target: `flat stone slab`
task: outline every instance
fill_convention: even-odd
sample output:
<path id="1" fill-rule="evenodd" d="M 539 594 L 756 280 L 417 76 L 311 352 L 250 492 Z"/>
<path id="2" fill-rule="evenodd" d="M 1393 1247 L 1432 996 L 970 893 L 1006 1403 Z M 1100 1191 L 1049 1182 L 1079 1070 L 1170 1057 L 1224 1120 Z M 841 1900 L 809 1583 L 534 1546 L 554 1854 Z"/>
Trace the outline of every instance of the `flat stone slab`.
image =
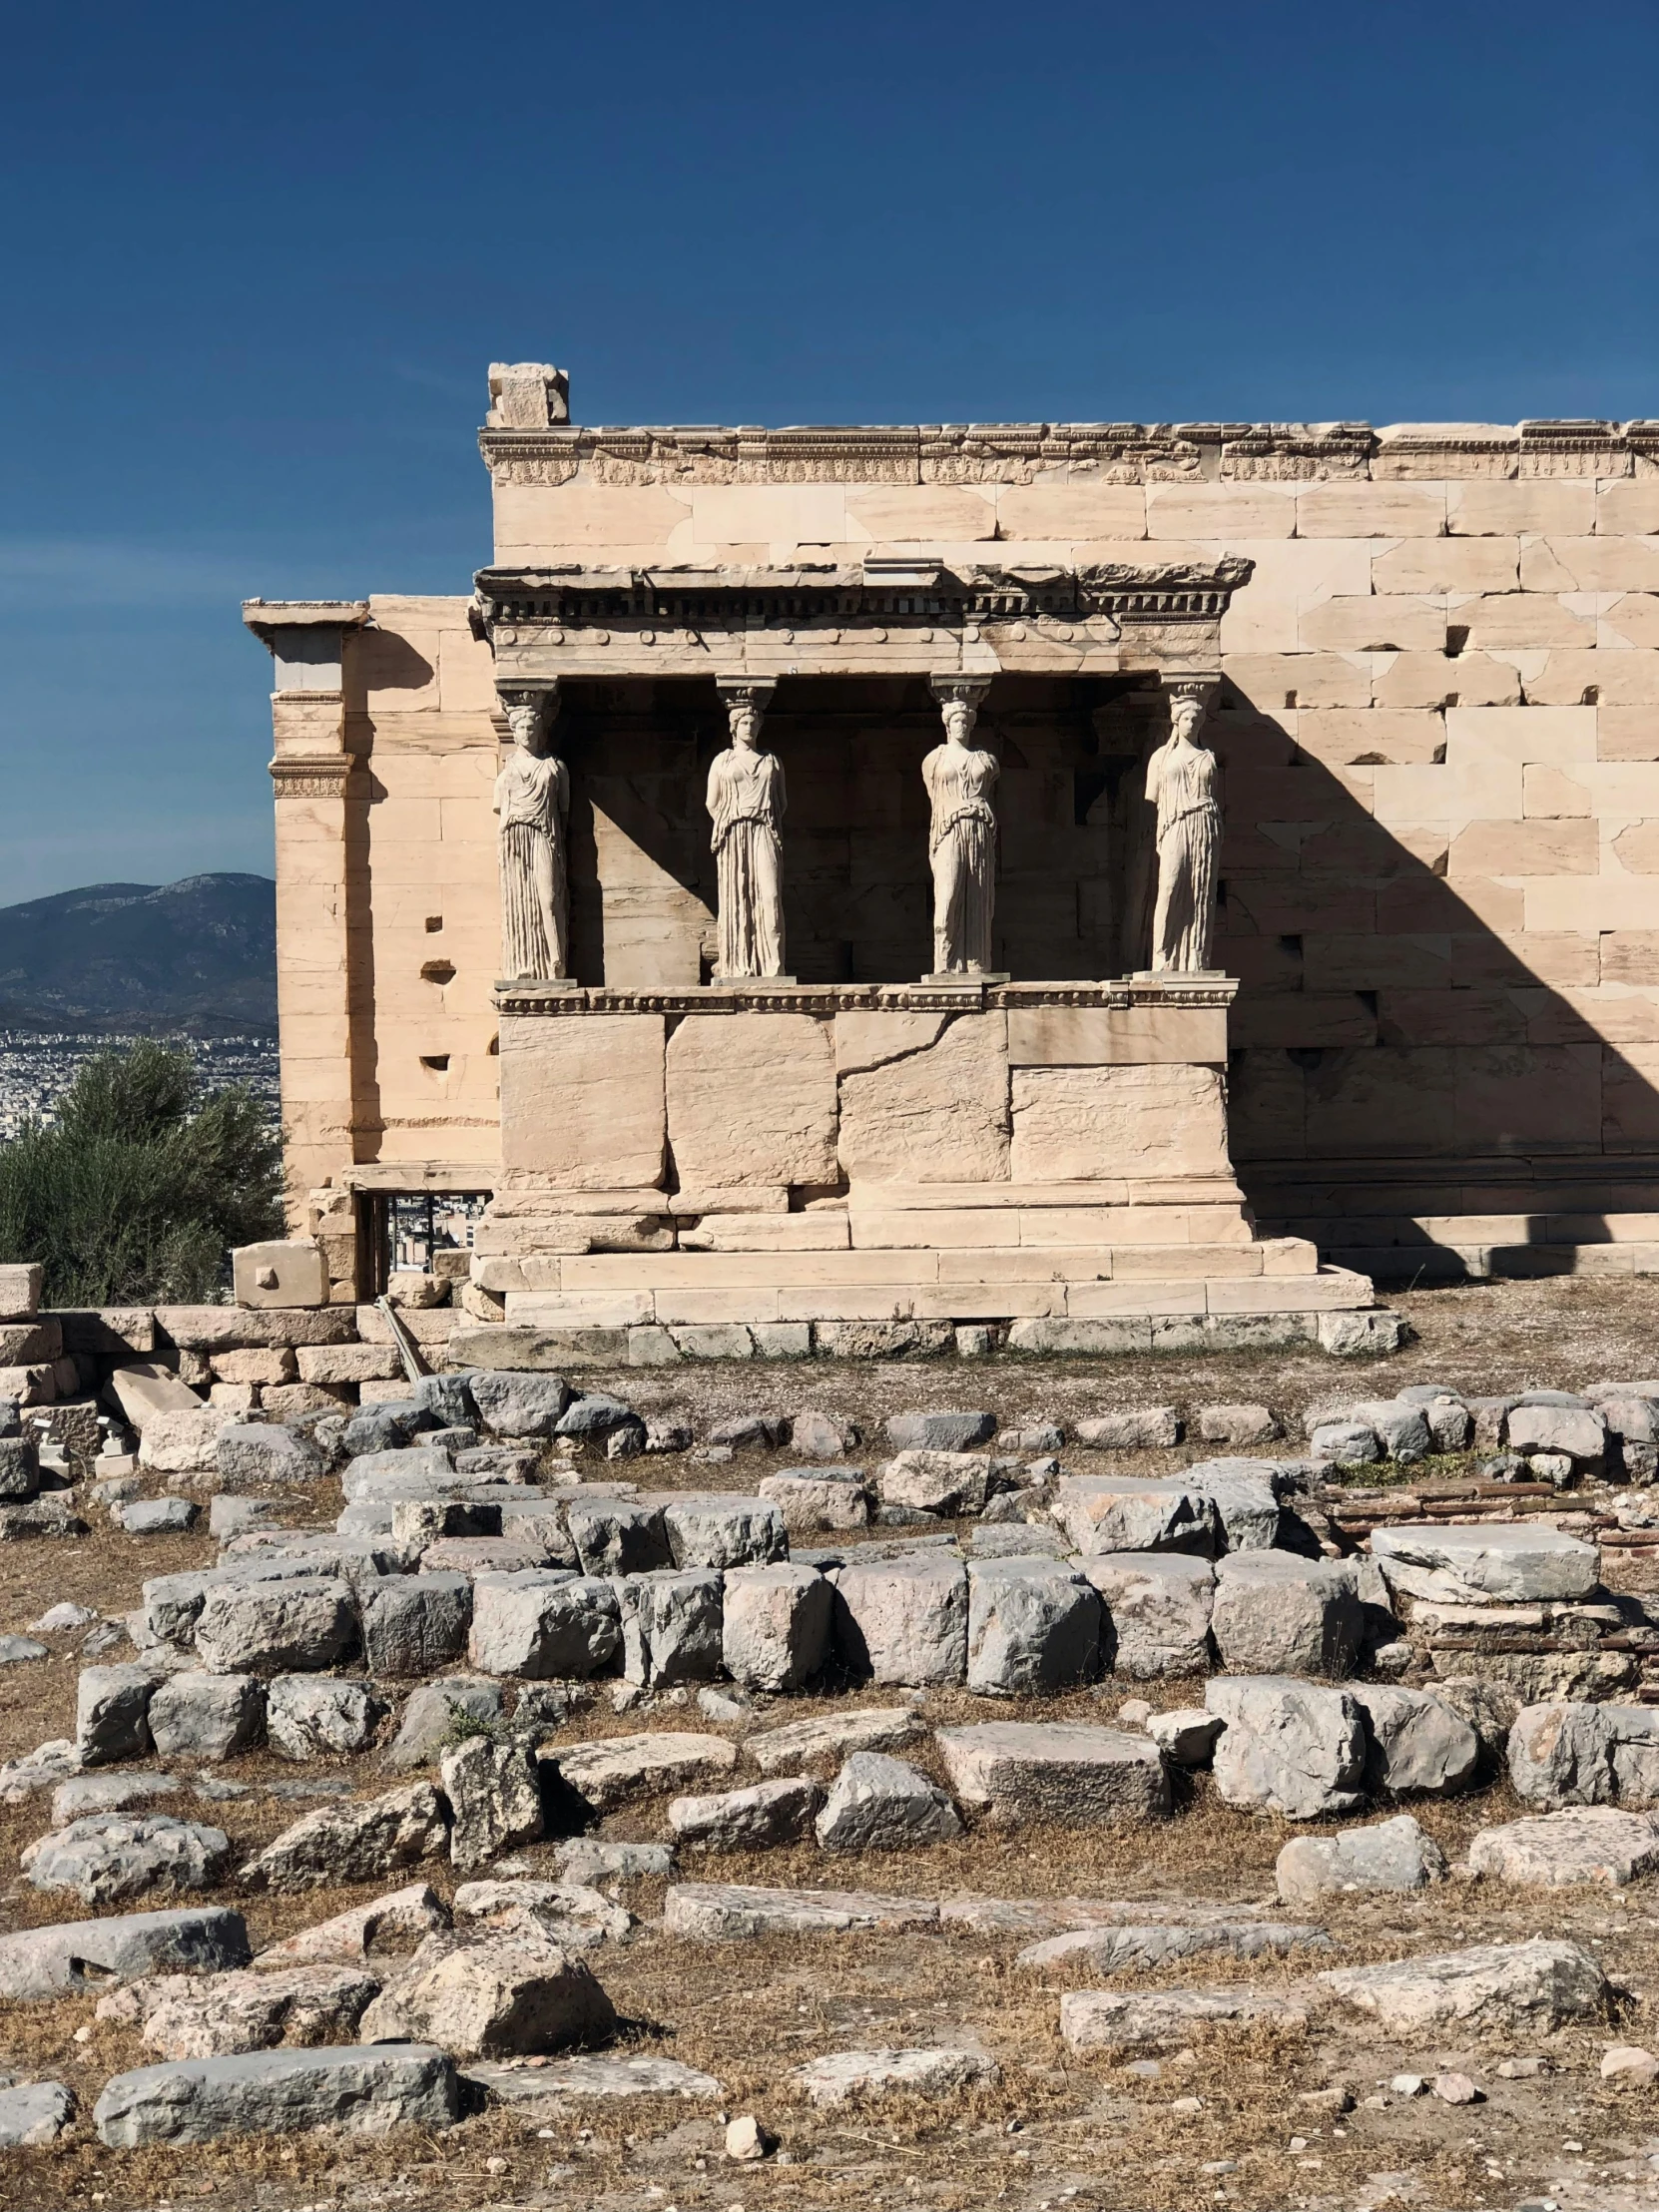
<path id="1" fill-rule="evenodd" d="M 963 1807 L 1004 1828 L 1044 1821 L 1083 1827 L 1162 1817 L 1170 1810 L 1169 1780 L 1161 1751 L 1148 1737 L 1077 1723 L 993 1722 L 937 1732 L 937 1742 L 953 1792 Z"/>
<path id="2" fill-rule="evenodd" d="M 592 2054 L 581 2054 L 548 2061 L 545 2065 L 476 2062 L 466 2065 L 460 2079 L 479 2086 L 500 2103 L 515 2104 L 558 2099 L 609 2099 L 651 2095 L 675 2095 L 689 2100 L 710 2099 L 724 2095 L 724 2085 L 716 2078 L 680 2062 L 658 2057 L 631 2058 Z"/>
<path id="3" fill-rule="evenodd" d="M 937 1927 L 941 1913 L 937 1903 L 913 1898 L 846 1891 L 786 1889 L 744 1885 L 683 1884 L 670 1887 L 665 1898 L 664 1933 L 709 1940 L 792 1935 Z"/>
<path id="4" fill-rule="evenodd" d="M 866 1709 L 803 1720 L 752 1735 L 743 1743 L 743 1751 L 764 1773 L 809 1772 L 839 1763 L 849 1752 L 889 1750 L 916 1737 L 922 1726 L 913 1710 L 900 1706 Z"/>
<path id="5" fill-rule="evenodd" d="M 672 1789 L 702 1776 L 729 1773 L 737 1763 L 737 1748 L 726 1738 L 703 1734 L 664 1731 L 604 1739 L 544 1751 L 543 1756 L 556 1759 L 561 1777 L 598 1811 L 605 1812 L 631 1798 Z"/>
<path id="6" fill-rule="evenodd" d="M 1478 1945 L 1450 1953 L 1367 1966 L 1329 1970 L 1318 1976 L 1319 1983 L 1344 2005 L 1366 2017 L 1385 2033 L 1405 2037 L 1451 2025 L 1458 2028 L 1533 2033 L 1550 2032 L 1570 2020 L 1598 2017 L 1605 2009 L 1609 1991 L 1602 1969 L 1589 1951 L 1573 1942 L 1536 1939 L 1522 1943 Z"/>
<path id="7" fill-rule="evenodd" d="M 1327 1895 L 1379 1892 L 1411 1893 L 1445 1878 L 1448 1866 L 1438 1846 L 1409 1815 L 1329 1835 L 1295 1838 L 1283 1847 L 1276 1863 L 1276 1884 L 1282 1901 L 1306 1904 Z"/>
<path id="8" fill-rule="evenodd" d="M 202 1908 L 108 1917 L 32 1929 L 0 1937 L 0 1998 L 25 1999 L 75 1993 L 93 1985 L 84 1971 L 90 1966 L 99 1985 L 111 1975 L 123 1980 L 145 1975 L 172 1972 L 212 1973 L 245 1966 L 252 1955 L 243 1914 L 222 1908 Z"/>
<path id="9" fill-rule="evenodd" d="M 1479 1831 L 1470 1844 L 1467 1862 L 1473 1875 L 1511 1883 L 1551 1888 L 1593 1884 L 1617 1888 L 1659 1870 L 1659 1829 L 1651 1818 L 1602 1806 L 1568 1809 Z"/>
<path id="10" fill-rule="evenodd" d="M 999 2069 L 985 2054 L 968 2048 L 916 2047 L 841 2052 L 818 2058 L 792 2071 L 787 2078 L 793 2089 L 817 2107 L 831 2107 L 852 2099 L 877 2098 L 896 2093 L 939 2095 L 975 2082 L 996 2080 Z"/>
<path id="11" fill-rule="evenodd" d="M 77 2108 L 74 2094 L 65 2084 L 55 2081 L 39 2081 L 0 2089 L 0 2150 L 28 2147 L 44 2147 L 56 2142 Z"/>
<path id="12" fill-rule="evenodd" d="M 1445 1588 L 1424 1587 L 1409 1593 L 1453 1602 L 1571 1600 L 1588 1598 L 1600 1583 L 1599 1548 L 1542 1525 L 1488 1523 L 1478 1526 L 1395 1526 L 1375 1528 L 1371 1541 L 1373 1555 L 1388 1574 L 1392 1564 L 1444 1577 Z M 1407 1578 L 1400 1577 L 1400 1587 L 1410 1588 Z"/>
<path id="13" fill-rule="evenodd" d="M 1035 1969 L 1063 1963 L 1081 1970 L 1106 1973 L 1157 1966 L 1174 1959 L 1211 1954 L 1237 1960 L 1285 1955 L 1299 1948 L 1331 1948 L 1329 1933 L 1316 1926 L 1255 1921 L 1188 1925 L 1168 1924 L 1074 1930 L 1027 1946 L 1018 1953 L 1016 1963 Z"/>
<path id="14" fill-rule="evenodd" d="M 292 2133 L 327 2126 L 352 2135 L 378 2135 L 404 2125 L 447 2127 L 459 2116 L 458 2082 L 451 2057 L 435 2046 L 413 2043 L 271 2051 L 159 2064 L 118 2075 L 108 2083 L 93 2112 L 100 2140 L 111 2147 L 210 2141 L 226 2134 L 249 2132 Z"/>
<path id="15" fill-rule="evenodd" d="M 1136 1902 L 1060 1897 L 1048 1899 L 995 1899 L 963 1894 L 941 1900 L 939 1907 L 940 1926 L 978 1934 L 1033 1938 L 1056 1934 L 1129 1926 L 1161 1926 L 1170 1924 L 1237 1923 L 1262 1912 L 1262 1907 L 1233 1901 L 1184 1900 L 1178 1903 Z"/>
<path id="16" fill-rule="evenodd" d="M 1304 2005 L 1288 1994 L 1242 1988 L 1194 1988 L 1149 1992 L 1073 1991 L 1061 1995 L 1060 2034 L 1068 2049 L 1080 2053 L 1159 2048 L 1187 2043 L 1198 2028 L 1218 2024 L 1272 2024 L 1295 2028 L 1306 2027 L 1309 2015 Z"/>

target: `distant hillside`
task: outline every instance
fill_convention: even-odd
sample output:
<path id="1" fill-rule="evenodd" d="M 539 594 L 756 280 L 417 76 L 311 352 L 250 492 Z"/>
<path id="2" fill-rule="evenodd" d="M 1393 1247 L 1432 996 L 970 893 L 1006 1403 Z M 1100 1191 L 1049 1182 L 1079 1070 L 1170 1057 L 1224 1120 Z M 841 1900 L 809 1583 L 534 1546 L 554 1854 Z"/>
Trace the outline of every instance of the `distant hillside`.
<path id="1" fill-rule="evenodd" d="M 276 1029 L 275 883 L 262 875 L 211 872 L 162 886 L 126 883 L 100 884 L 0 908 L 0 1026 L 54 1029 L 79 1026 L 145 1031 L 179 1029 L 202 1034 Z"/>

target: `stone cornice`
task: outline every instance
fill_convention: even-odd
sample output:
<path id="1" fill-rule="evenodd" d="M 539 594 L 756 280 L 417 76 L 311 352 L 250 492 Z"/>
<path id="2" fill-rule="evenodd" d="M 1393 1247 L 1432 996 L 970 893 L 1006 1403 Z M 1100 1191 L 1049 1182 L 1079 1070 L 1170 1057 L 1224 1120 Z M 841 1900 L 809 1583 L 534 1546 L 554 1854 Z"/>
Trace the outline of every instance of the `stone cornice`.
<path id="1" fill-rule="evenodd" d="M 632 990 L 519 982 L 498 984 L 492 1000 L 499 1013 L 514 1016 L 579 1016 L 616 1013 L 711 1014 L 759 1012 L 830 1015 L 845 1011 L 975 1012 L 1050 1007 L 1100 1007 L 1118 1010 L 1146 1006 L 1230 1007 L 1239 988 L 1236 978 L 1212 974 L 1189 978 L 1172 974 L 1089 981 L 983 983 L 965 975 L 959 984 L 791 984 L 760 979 L 751 984 Z"/>
<path id="2" fill-rule="evenodd" d="M 272 760 L 270 770 L 276 798 L 345 796 L 356 763 L 351 758 L 338 754 L 303 756 L 283 754 Z"/>
<path id="3" fill-rule="evenodd" d="M 342 601 L 270 601 L 256 599 L 243 602 L 242 614 L 245 625 L 273 650 L 277 638 L 286 631 L 314 629 L 351 630 L 370 625 L 369 604 L 366 600 Z"/>
<path id="4" fill-rule="evenodd" d="M 1402 424 L 1094 423 L 767 427 L 694 426 L 486 428 L 479 433 L 481 452 L 498 485 L 557 486 L 576 479 L 615 484 L 842 481 L 852 483 L 1021 483 L 1053 475 L 1108 482 L 1285 481 L 1468 474 L 1473 459 L 1481 474 L 1619 476 L 1659 462 L 1659 421 L 1528 420 L 1517 425 Z"/>

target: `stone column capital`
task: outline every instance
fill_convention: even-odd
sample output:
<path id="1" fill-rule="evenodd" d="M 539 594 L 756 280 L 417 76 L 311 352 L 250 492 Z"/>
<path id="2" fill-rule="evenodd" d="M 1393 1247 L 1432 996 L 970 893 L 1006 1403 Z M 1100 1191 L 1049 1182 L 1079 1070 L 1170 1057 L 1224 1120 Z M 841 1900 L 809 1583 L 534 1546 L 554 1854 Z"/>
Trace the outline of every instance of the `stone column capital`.
<path id="1" fill-rule="evenodd" d="M 764 715 L 770 705 L 776 690 L 776 682 L 745 677 L 719 677 L 716 681 L 717 693 L 728 712 L 735 708 L 749 709 L 759 715 Z"/>
<path id="2" fill-rule="evenodd" d="M 559 712 L 559 681 L 556 677 L 530 680 L 497 681 L 496 690 L 502 713 L 516 743 L 525 743 L 534 751 Z"/>
<path id="3" fill-rule="evenodd" d="M 1221 677 L 1219 671 L 1163 677 L 1162 688 L 1172 705 L 1178 701 L 1190 701 L 1196 704 L 1202 713 L 1208 712 L 1219 689 Z"/>
<path id="4" fill-rule="evenodd" d="M 972 677 L 950 674 L 934 674 L 929 677 L 929 689 L 941 708 L 950 704 L 964 705 L 976 713 L 989 689 L 991 680 L 989 676 Z"/>

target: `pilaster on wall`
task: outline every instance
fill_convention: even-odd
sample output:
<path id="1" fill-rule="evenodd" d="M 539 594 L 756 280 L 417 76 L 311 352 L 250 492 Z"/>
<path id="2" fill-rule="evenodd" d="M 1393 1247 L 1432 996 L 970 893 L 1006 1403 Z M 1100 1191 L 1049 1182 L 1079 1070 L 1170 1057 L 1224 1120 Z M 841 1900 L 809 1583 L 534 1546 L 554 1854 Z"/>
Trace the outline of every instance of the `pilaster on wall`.
<path id="1" fill-rule="evenodd" d="M 277 687 L 273 693 L 279 1054 L 287 1212 L 296 1232 L 308 1227 L 307 1194 L 330 1183 L 340 1184 L 354 1159 L 354 1104 L 348 836 L 354 763 L 346 751 L 343 664 L 346 637 L 367 619 L 365 603 L 251 603 L 244 607 L 244 621 L 274 652 Z"/>

